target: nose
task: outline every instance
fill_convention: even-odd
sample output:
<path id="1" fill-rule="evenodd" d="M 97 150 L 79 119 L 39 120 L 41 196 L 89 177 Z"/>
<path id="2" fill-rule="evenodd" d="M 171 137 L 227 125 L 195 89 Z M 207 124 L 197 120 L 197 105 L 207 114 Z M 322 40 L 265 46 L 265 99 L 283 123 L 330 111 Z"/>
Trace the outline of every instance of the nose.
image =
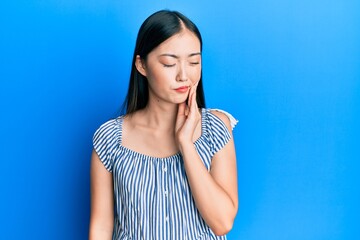
<path id="1" fill-rule="evenodd" d="M 187 72 L 186 71 L 186 67 L 182 64 L 181 64 L 178 70 L 177 76 L 176 79 L 178 81 L 183 82 L 188 80 Z"/>

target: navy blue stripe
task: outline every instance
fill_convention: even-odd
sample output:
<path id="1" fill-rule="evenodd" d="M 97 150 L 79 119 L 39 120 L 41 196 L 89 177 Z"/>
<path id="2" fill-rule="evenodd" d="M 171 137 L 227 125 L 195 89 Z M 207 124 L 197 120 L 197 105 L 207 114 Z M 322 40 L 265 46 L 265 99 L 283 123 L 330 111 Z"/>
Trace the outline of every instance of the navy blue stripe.
<path id="1" fill-rule="evenodd" d="M 107 170 L 113 173 L 115 205 L 115 220 L 113 240 L 128 239 L 177 239 L 226 239 L 226 236 L 215 236 L 202 218 L 195 205 L 186 176 L 182 158 L 180 152 L 166 158 L 160 158 L 152 157 L 136 152 L 121 145 L 123 116 L 104 123 L 95 133 L 93 139 L 94 148 Z M 195 143 L 196 149 L 206 168 L 210 170 L 212 156 L 224 147 L 231 137 L 226 125 L 208 109 L 202 109 L 202 135 Z"/>

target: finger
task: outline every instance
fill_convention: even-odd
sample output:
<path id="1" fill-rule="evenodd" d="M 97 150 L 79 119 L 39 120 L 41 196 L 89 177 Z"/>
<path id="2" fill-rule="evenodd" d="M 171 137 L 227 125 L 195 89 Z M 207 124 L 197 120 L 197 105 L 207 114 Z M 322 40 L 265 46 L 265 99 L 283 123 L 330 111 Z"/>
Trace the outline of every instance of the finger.
<path id="1" fill-rule="evenodd" d="M 191 102 L 192 112 L 193 110 L 195 114 L 198 110 L 198 107 L 196 99 L 196 91 L 195 91 L 192 98 L 192 104 Z"/>
<path id="2" fill-rule="evenodd" d="M 193 97 L 192 95 L 193 99 L 192 101 L 194 102 L 191 104 L 195 105 L 196 110 L 197 108 L 197 100 L 196 102 L 197 94 L 197 89 L 199 82 L 198 80 L 194 85 L 193 88 L 194 88 L 193 93 Z"/>
<path id="3" fill-rule="evenodd" d="M 185 115 L 185 112 L 186 106 L 185 102 L 181 102 L 183 103 L 178 104 L 178 115 L 177 113 L 178 117 L 181 116 Z"/>
<path id="4" fill-rule="evenodd" d="M 194 86 L 196 89 L 200 81 L 199 79 L 193 86 Z"/>
<path id="5" fill-rule="evenodd" d="M 189 106 L 185 106 L 185 116 L 188 116 L 189 114 L 190 109 Z"/>
<path id="6" fill-rule="evenodd" d="M 190 103 L 189 105 L 190 109 L 190 113 L 191 113 L 195 114 L 197 111 L 198 107 L 196 99 L 196 86 L 192 87 L 194 88 L 190 99 Z"/>
<path id="7" fill-rule="evenodd" d="M 187 105 L 190 106 L 191 102 L 191 100 L 193 92 L 193 85 L 190 89 L 187 101 Z"/>
<path id="8" fill-rule="evenodd" d="M 183 124 L 186 118 L 186 107 L 187 107 L 185 103 L 185 102 L 178 104 L 178 111 L 176 121 L 176 130 L 178 130 Z"/>
<path id="9" fill-rule="evenodd" d="M 197 109 L 197 105 L 198 107 L 196 99 L 197 97 L 197 83 L 194 89 L 193 97 L 192 102 L 193 100 L 192 104 L 194 107 L 196 111 Z"/>
<path id="10" fill-rule="evenodd" d="M 191 92 L 192 94 L 196 93 L 199 82 L 200 81 L 195 82 L 191 87 Z"/>
<path id="11" fill-rule="evenodd" d="M 194 93 L 194 87 L 191 87 L 188 99 L 188 106 L 191 108 L 192 101 Z"/>

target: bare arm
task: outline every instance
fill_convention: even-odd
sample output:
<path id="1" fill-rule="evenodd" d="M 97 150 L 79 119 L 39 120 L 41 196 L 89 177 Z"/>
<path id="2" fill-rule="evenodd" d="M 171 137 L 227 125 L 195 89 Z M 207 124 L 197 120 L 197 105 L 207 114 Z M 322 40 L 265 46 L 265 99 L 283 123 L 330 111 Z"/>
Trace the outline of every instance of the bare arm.
<path id="1" fill-rule="evenodd" d="M 185 116 L 178 116 L 177 137 L 178 144 L 184 160 L 184 164 L 190 186 L 197 208 L 205 221 L 216 235 L 223 235 L 231 230 L 238 208 L 237 185 L 236 158 L 233 139 L 231 138 L 224 148 L 217 152 L 212 160 L 210 173 L 205 167 L 198 154 L 192 141 L 192 135 L 196 125 L 200 118 L 197 108 L 195 97 L 196 91 L 196 87 L 188 98 L 192 98 L 189 104 L 189 113 Z M 216 112 L 215 114 L 222 119 L 231 133 L 231 128 L 229 119 L 222 113 Z M 179 106 L 179 115 L 185 114 L 184 105 Z"/>
<path id="2" fill-rule="evenodd" d="M 90 173 L 91 177 L 91 214 L 90 219 L 89 240 L 110 240 L 112 239 L 114 220 L 114 208 L 113 191 L 113 187 L 112 174 L 106 170 L 95 151 L 93 149 L 91 160 L 91 169 Z"/>

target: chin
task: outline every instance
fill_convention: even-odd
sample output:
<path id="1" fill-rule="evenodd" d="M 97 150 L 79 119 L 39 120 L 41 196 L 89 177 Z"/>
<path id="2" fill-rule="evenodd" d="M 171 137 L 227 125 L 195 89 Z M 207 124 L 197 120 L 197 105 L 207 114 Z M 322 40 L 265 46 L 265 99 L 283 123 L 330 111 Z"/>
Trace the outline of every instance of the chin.
<path id="1" fill-rule="evenodd" d="M 178 98 L 180 99 L 174 99 L 173 102 L 175 104 L 179 104 L 185 102 L 186 102 L 187 98 L 180 98 L 182 99 Z"/>

